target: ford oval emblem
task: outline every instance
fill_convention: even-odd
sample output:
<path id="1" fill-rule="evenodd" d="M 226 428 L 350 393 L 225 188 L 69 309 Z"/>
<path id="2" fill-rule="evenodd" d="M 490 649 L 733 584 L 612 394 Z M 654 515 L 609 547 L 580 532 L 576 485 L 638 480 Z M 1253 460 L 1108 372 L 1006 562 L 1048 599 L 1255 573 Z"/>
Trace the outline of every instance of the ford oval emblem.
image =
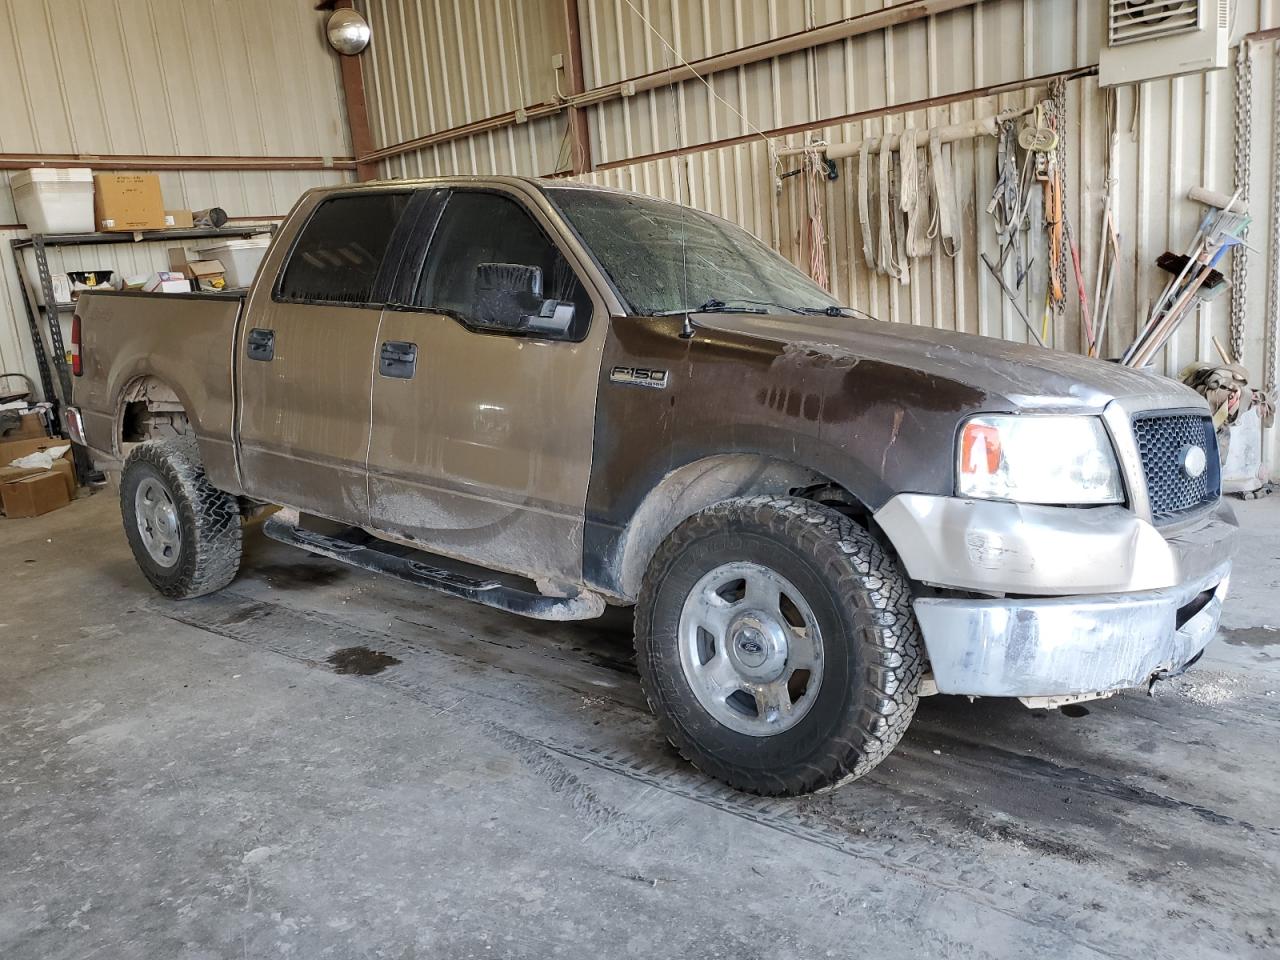
<path id="1" fill-rule="evenodd" d="M 1207 457 L 1204 448 L 1198 445 L 1186 445 L 1180 453 L 1179 461 L 1182 470 L 1186 476 L 1192 479 L 1197 479 L 1203 475 L 1207 466 Z"/>

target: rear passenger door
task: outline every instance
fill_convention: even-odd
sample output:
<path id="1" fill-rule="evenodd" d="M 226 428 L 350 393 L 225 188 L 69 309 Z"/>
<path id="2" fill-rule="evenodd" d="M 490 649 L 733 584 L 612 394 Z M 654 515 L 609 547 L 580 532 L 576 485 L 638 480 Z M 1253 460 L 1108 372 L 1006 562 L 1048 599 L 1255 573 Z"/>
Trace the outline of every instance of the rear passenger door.
<path id="1" fill-rule="evenodd" d="M 373 384 L 373 425 L 368 460 L 373 528 L 420 543 L 425 549 L 496 569 L 576 583 L 581 577 L 583 515 L 590 469 L 597 385 L 608 314 L 585 269 L 561 243 L 550 215 L 531 198 L 495 189 L 461 189 L 442 196 L 443 212 L 423 228 L 434 236 L 424 263 L 401 278 L 403 305 L 385 313 L 379 345 L 380 367 Z M 540 296 L 573 307 L 573 320 L 562 333 L 521 331 L 521 313 L 495 308 L 486 280 L 503 271 L 529 272 L 535 267 L 541 282 Z"/>
<path id="2" fill-rule="evenodd" d="M 370 398 L 378 327 L 391 281 L 400 267 L 396 232 L 416 195 L 402 188 L 323 196 L 311 210 L 291 245 L 268 261 L 252 297 L 236 348 L 240 387 L 239 443 L 243 486 L 251 496 L 353 524 L 365 523 L 368 503 L 365 469 L 369 438 Z"/>

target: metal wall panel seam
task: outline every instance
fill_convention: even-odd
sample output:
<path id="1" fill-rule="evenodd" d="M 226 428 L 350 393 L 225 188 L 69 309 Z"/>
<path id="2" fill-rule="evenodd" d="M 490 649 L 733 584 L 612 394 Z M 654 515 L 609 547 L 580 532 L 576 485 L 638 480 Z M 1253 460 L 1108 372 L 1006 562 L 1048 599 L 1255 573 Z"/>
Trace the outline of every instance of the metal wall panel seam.
<path id="1" fill-rule="evenodd" d="M 399 31 L 403 55 L 404 75 L 404 94 L 407 104 L 400 104 L 399 83 L 393 87 L 396 108 L 398 138 L 403 139 L 403 127 L 401 123 L 402 110 L 405 105 L 408 111 L 409 129 L 413 135 L 418 131 L 419 116 L 414 86 L 413 69 L 409 66 L 413 62 L 409 48 L 409 32 L 406 21 L 406 3 L 397 3 L 399 19 Z M 390 74 L 394 83 L 399 71 L 393 69 Z"/>
<path id="2" fill-rule="evenodd" d="M 194 53 L 190 39 L 192 31 L 188 18 L 186 5 L 178 4 L 178 10 L 182 25 L 181 35 L 186 54 L 186 62 L 192 65 L 195 61 Z M 201 149 L 210 149 L 211 142 L 205 110 L 196 110 L 197 118 L 202 134 Z M 197 102 L 204 102 L 206 98 L 202 95 L 200 70 L 191 69 L 193 88 Z M 188 182 L 184 173 L 178 173 L 183 196 L 188 196 Z M 93 43 L 88 45 L 92 49 Z"/>
<path id="3" fill-rule="evenodd" d="M 155 15 L 155 8 L 151 2 L 146 2 L 146 13 L 154 58 L 154 62 L 158 65 L 161 76 L 166 80 L 166 65 Z M 169 83 L 161 82 L 161 97 L 165 107 L 164 113 L 168 124 L 171 142 L 175 153 L 183 153 L 183 146 L 177 126 L 169 89 Z M 57 44 L 53 45 L 56 51 Z"/>
<path id="4" fill-rule="evenodd" d="M 99 83 L 92 86 L 94 96 L 97 102 L 99 115 L 103 117 L 108 117 L 107 104 L 104 98 L 104 85 Z M 90 21 L 85 2 L 81 0 L 78 4 L 82 31 L 85 37 L 91 37 Z M 90 41 L 87 45 L 91 69 L 94 76 L 99 76 L 98 57 L 96 45 Z M 114 126 L 109 123 L 103 123 L 103 131 L 108 153 L 115 153 L 113 134 Z"/>
<path id="5" fill-rule="evenodd" d="M 71 104 L 68 95 L 68 84 L 60 82 L 57 86 L 63 114 L 68 120 L 67 126 L 71 152 L 79 153 L 76 125 L 70 121 L 72 114 Z M 63 74 L 59 44 L 51 41 L 50 46 L 55 74 L 60 78 Z M 46 5 L 44 9 L 47 36 L 51 38 L 57 38 L 57 32 L 52 20 L 52 8 Z"/>
<path id="6" fill-rule="evenodd" d="M 22 90 L 22 98 L 27 112 L 29 128 L 31 132 L 31 140 L 36 150 L 42 149 L 41 138 L 34 112 L 35 99 L 27 79 L 27 72 L 23 55 L 23 45 L 20 41 L 21 36 L 15 19 L 16 15 L 14 6 L 7 6 L 7 11 L 10 27 L 10 32 L 14 42 L 15 54 L 15 60 L 18 67 L 19 80 Z"/>

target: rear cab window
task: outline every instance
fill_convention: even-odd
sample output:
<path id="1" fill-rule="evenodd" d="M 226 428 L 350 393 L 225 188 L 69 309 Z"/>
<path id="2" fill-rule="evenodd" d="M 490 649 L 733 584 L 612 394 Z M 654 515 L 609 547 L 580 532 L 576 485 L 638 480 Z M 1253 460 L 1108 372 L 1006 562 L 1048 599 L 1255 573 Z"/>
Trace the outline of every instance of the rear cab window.
<path id="1" fill-rule="evenodd" d="M 331 304 L 357 307 L 381 305 L 385 300 L 398 261 L 398 257 L 388 257 L 396 227 L 413 200 L 415 193 L 407 192 L 377 192 L 328 198 L 319 204 L 299 232 L 278 280 L 274 298 L 277 302 Z"/>

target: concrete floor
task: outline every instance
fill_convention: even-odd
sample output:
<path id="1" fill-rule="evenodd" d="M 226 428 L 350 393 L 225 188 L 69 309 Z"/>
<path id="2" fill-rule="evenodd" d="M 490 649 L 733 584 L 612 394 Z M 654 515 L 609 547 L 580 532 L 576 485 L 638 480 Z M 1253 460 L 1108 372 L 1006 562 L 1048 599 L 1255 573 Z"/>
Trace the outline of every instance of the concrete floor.
<path id="1" fill-rule="evenodd" d="M 791 801 L 752 800 L 700 778 L 665 747 L 643 707 L 625 633 L 595 625 L 542 625 L 437 596 L 292 552 L 251 534 L 243 575 L 220 596 L 170 603 L 150 591 L 129 557 L 112 494 L 102 493 L 38 520 L 0 521 L 0 958 L 18 958 L 432 957 L 848 957 L 1275 957 L 1280 949 L 1280 630 L 1280 498 L 1237 506 L 1246 534 L 1222 635 L 1194 672 L 1148 696 L 1132 692 L 1066 716 L 995 701 L 926 699 L 904 743 L 873 775 L 832 795 Z M 364 645 L 402 661 L 372 677 L 340 675 L 325 660 L 337 650 Z"/>

